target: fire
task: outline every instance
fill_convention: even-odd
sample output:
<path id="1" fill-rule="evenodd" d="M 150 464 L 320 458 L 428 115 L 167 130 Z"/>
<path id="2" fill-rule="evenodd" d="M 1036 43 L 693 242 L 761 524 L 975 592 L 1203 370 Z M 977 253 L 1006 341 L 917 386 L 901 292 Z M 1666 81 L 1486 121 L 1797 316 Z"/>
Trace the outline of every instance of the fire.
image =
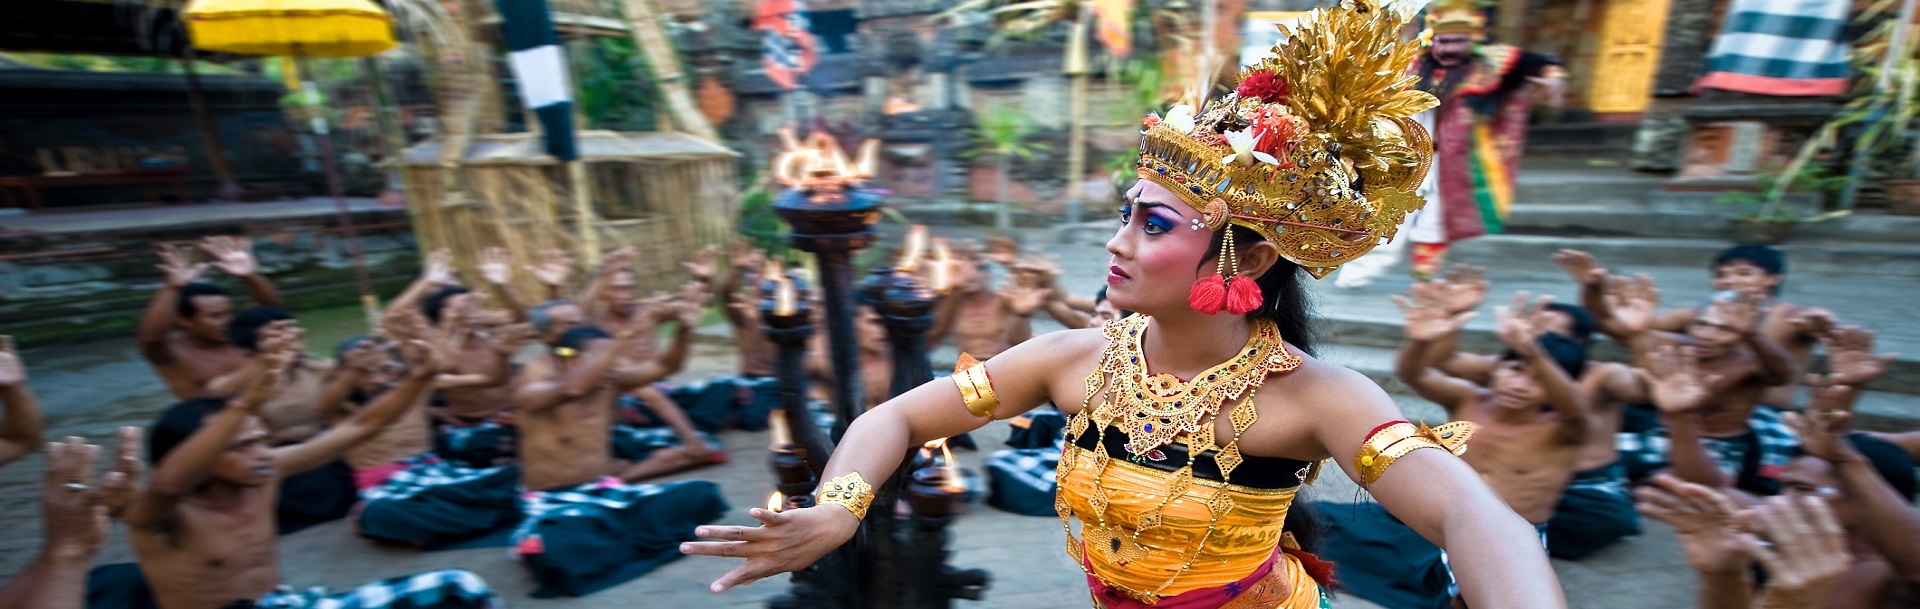
<path id="1" fill-rule="evenodd" d="M 946 480 L 945 488 L 952 493 L 965 492 L 966 486 L 956 461 L 948 445 L 948 438 L 943 437 L 924 444 L 922 450 L 930 457 L 932 450 L 937 448 L 940 455 L 939 462 Z"/>
<path id="2" fill-rule="evenodd" d="M 793 444 L 794 442 L 786 417 L 786 412 L 776 408 L 769 413 L 770 444 L 776 449 Z"/>
<path id="3" fill-rule="evenodd" d="M 932 242 L 934 261 L 932 268 L 930 287 L 934 292 L 943 292 L 949 287 L 952 257 L 945 239 L 936 238 Z"/>
<path id="4" fill-rule="evenodd" d="M 914 223 L 906 235 L 900 259 L 896 265 L 899 270 L 909 272 L 915 269 L 921 257 L 926 246 L 927 228 L 923 225 Z"/>
<path id="5" fill-rule="evenodd" d="M 785 497 L 781 492 L 775 491 L 769 497 L 765 509 L 772 512 L 781 512 L 785 506 Z"/>
<path id="6" fill-rule="evenodd" d="M 792 281 L 785 273 L 777 260 L 768 260 L 763 272 L 765 276 L 775 282 L 774 300 L 775 304 L 773 314 L 779 316 L 789 316 L 794 314 L 797 307 L 797 291 Z"/>
<path id="7" fill-rule="evenodd" d="M 811 194 L 811 201 L 815 203 L 832 203 L 842 199 L 845 191 L 873 177 L 877 167 L 878 141 L 869 139 L 861 144 L 858 161 L 850 161 L 837 142 L 825 133 L 814 133 L 803 142 L 796 135 L 791 126 L 781 129 L 780 136 L 785 150 L 774 158 L 771 170 L 772 177 L 782 185 Z"/>

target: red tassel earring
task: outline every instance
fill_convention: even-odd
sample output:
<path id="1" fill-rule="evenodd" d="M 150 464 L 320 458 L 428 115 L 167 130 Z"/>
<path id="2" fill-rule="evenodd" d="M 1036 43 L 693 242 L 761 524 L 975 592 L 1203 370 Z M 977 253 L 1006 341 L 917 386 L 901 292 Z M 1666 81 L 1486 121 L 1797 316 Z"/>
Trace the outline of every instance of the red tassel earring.
<path id="1" fill-rule="evenodd" d="M 1210 315 L 1219 313 L 1225 306 L 1227 298 L 1227 288 L 1221 275 L 1215 273 L 1197 280 L 1192 286 L 1189 296 L 1190 306 L 1197 311 Z"/>

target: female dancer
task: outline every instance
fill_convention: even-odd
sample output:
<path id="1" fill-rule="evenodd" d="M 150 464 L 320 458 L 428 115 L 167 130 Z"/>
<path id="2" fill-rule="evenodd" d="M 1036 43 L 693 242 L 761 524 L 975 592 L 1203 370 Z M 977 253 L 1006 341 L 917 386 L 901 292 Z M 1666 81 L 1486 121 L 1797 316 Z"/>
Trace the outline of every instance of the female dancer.
<path id="1" fill-rule="evenodd" d="M 853 537 L 872 497 L 869 481 L 887 479 L 910 446 L 972 430 L 1051 401 L 1072 417 L 1059 467 L 1056 507 L 1067 530 L 1067 552 L 1086 570 L 1095 607 L 1248 607 L 1304 609 L 1325 606 L 1319 561 L 1299 550 L 1282 526 L 1293 496 L 1330 457 L 1400 519 L 1448 551 L 1463 595 L 1475 608 L 1566 606 L 1536 533 L 1455 456 L 1472 428 L 1456 424 L 1433 430 L 1407 423 L 1385 393 L 1361 374 L 1313 359 L 1302 275 L 1320 277 L 1390 237 L 1406 212 L 1423 203 L 1413 192 L 1431 161 L 1431 139 L 1410 117 L 1436 103 L 1402 76 L 1419 47 L 1397 40 L 1402 17 L 1363 3 L 1316 11 L 1265 64 L 1246 69 L 1236 91 L 1195 116 L 1188 105 L 1145 119 L 1138 183 L 1124 194 L 1119 232 L 1110 240 L 1109 299 L 1136 314 L 1098 329 L 1067 330 L 1008 349 L 984 365 L 964 356 L 955 375 L 911 390 L 856 419 L 827 466 L 815 507 L 777 513 L 751 509 L 761 527 L 705 526 L 696 533 L 715 540 L 682 544 L 684 553 L 747 559 L 710 586 L 715 592 L 807 566 Z"/>

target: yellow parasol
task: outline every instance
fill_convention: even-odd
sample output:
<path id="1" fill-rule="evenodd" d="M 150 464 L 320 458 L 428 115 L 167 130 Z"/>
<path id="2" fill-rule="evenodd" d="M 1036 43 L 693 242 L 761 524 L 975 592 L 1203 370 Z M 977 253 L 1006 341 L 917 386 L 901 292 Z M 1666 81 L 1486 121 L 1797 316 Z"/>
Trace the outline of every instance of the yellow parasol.
<path id="1" fill-rule="evenodd" d="M 397 44 L 389 14 L 372 0 L 190 0 L 182 12 L 193 47 L 204 50 L 251 55 L 292 56 L 301 76 L 310 78 L 311 72 L 304 64 L 307 57 L 359 57 L 378 54 Z M 334 199 L 353 264 L 362 301 L 371 324 L 376 318 L 378 306 L 342 186 L 333 142 L 322 111 L 314 111 L 310 120 L 330 194 Z M 309 105 L 318 105 L 320 96 L 315 82 L 303 79 L 301 98 Z"/>
<path id="2" fill-rule="evenodd" d="M 395 46 L 395 40 L 390 15 L 371 0 L 193 0 L 185 7 L 184 16 L 193 45 L 205 50 L 254 55 L 321 57 L 359 57 L 377 54 Z"/>

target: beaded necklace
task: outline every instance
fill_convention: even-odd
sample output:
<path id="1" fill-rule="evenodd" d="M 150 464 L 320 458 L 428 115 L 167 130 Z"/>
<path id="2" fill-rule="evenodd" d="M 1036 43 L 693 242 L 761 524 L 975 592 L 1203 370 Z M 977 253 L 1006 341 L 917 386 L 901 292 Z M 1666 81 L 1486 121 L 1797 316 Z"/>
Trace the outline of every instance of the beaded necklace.
<path id="1" fill-rule="evenodd" d="M 1078 460 L 1075 441 L 1097 423 L 1096 434 L 1113 425 L 1127 436 L 1126 458 L 1135 462 L 1170 442 L 1181 441 L 1187 445 L 1187 464 L 1174 472 L 1158 505 L 1141 515 L 1136 529 L 1108 525 L 1105 516 L 1110 501 L 1101 481 L 1112 458 L 1104 441 L 1095 442 L 1093 485 L 1089 499 L 1096 522 L 1083 522 L 1084 542 L 1071 531 L 1072 514 L 1064 493 L 1057 493 L 1055 507 L 1065 529 L 1068 554 L 1091 576 L 1083 553 L 1083 545 L 1090 545 L 1112 562 L 1129 563 L 1145 557 L 1148 551 L 1138 540 L 1140 533 L 1160 526 L 1166 505 L 1192 488 L 1194 462 L 1201 453 L 1212 449 L 1224 483 L 1208 499 L 1209 527 L 1184 558 L 1181 571 L 1191 566 L 1214 532 L 1216 523 L 1234 508 L 1228 490 L 1233 470 L 1244 460 L 1237 445 L 1242 435 L 1257 419 L 1253 395 L 1269 375 L 1296 369 L 1302 360 L 1288 351 L 1275 323 L 1254 319 L 1248 343 L 1237 356 L 1198 374 L 1193 381 L 1183 381 L 1169 374 L 1149 375 L 1141 343 L 1150 318 L 1136 315 L 1109 323 L 1103 328 L 1107 341 L 1100 364 L 1085 380 L 1085 403 L 1070 420 L 1056 478 L 1064 481 Z M 1228 415 L 1234 434 L 1223 448 L 1216 443 L 1216 425 L 1222 406 L 1230 400 L 1238 400 Z M 1153 591 L 1122 590 L 1144 602 L 1152 602 L 1178 577 L 1177 573 Z"/>

